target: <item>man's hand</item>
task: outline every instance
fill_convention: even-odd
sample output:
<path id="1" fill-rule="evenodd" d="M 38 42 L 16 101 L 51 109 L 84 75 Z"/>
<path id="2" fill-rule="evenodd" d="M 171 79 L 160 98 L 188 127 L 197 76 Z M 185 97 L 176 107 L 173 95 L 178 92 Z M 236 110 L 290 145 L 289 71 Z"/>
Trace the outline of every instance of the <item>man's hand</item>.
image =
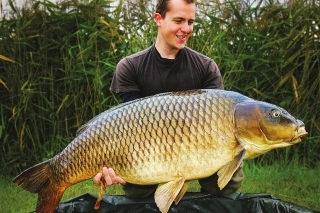
<path id="1" fill-rule="evenodd" d="M 123 185 L 127 183 L 121 178 L 122 177 L 117 176 L 112 168 L 103 167 L 102 172 L 100 172 L 94 176 L 93 180 L 95 185 L 99 186 L 101 183 L 101 181 L 104 185 L 104 187 L 111 186 L 109 185 L 117 184 L 119 183 Z"/>
<path id="2" fill-rule="evenodd" d="M 93 180 L 95 185 L 100 186 L 100 189 L 98 194 L 96 203 L 95 204 L 94 209 L 99 209 L 100 207 L 100 202 L 105 192 L 105 189 L 106 187 L 111 185 L 121 183 L 119 184 L 124 184 L 126 183 L 123 179 L 116 175 L 113 169 L 111 168 L 103 167 L 102 170 L 102 172 L 100 172 L 94 176 Z"/>

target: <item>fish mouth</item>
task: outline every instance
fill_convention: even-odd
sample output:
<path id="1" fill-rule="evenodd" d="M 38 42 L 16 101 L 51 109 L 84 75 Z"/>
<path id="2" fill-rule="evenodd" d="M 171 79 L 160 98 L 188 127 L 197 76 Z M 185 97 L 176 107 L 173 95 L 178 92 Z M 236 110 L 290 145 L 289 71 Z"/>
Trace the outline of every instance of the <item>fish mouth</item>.
<path id="1" fill-rule="evenodd" d="M 295 132 L 295 134 L 296 132 L 295 137 L 292 138 L 291 143 L 297 143 L 301 142 L 302 139 L 300 139 L 308 134 L 308 132 L 306 132 L 305 127 L 306 126 L 300 126 Z"/>

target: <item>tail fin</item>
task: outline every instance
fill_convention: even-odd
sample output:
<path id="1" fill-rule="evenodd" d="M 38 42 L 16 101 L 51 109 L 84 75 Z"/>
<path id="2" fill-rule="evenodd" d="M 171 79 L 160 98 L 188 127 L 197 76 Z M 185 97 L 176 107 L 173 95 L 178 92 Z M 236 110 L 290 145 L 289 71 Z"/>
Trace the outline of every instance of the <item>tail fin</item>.
<path id="1" fill-rule="evenodd" d="M 44 162 L 36 165 L 26 170 L 22 173 L 21 174 L 14 178 L 13 183 L 32 193 L 39 193 L 41 189 L 49 184 L 49 173 L 48 168 L 49 160 Z"/>
<path id="2" fill-rule="evenodd" d="M 49 161 L 45 161 L 30 168 L 26 170 L 18 176 L 14 178 L 13 183 L 32 193 L 38 193 L 38 200 L 36 210 L 37 213 L 53 213 L 58 205 L 64 192 L 67 187 L 66 185 L 57 183 L 52 177 L 52 174 L 49 168 Z"/>

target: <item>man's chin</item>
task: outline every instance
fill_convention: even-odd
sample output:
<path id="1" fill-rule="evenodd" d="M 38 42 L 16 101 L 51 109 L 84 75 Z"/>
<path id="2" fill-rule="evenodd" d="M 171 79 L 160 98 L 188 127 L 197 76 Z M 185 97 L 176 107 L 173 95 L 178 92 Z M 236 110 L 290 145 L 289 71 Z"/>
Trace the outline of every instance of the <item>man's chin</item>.
<path id="1" fill-rule="evenodd" d="M 185 42 L 184 44 L 180 44 L 176 45 L 176 49 L 181 50 L 182 49 L 186 46 Z"/>

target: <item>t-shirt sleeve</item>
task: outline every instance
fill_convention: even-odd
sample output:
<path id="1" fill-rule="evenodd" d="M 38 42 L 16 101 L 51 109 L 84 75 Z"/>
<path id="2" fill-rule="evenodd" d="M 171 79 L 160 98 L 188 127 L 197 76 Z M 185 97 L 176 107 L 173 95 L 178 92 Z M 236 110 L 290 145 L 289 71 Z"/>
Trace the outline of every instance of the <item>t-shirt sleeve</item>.
<path id="1" fill-rule="evenodd" d="M 212 60 L 211 59 L 209 64 L 208 62 L 208 66 L 202 81 L 202 88 L 205 89 L 224 89 L 224 87 L 221 74 L 219 69 L 216 63 Z"/>
<path id="2" fill-rule="evenodd" d="M 117 94 L 130 91 L 140 91 L 136 74 L 136 70 L 134 66 L 127 58 L 123 58 L 117 65 L 110 88 L 111 91 Z"/>
<path id="3" fill-rule="evenodd" d="M 142 98 L 141 92 L 137 91 L 128 91 L 130 92 L 125 92 L 119 93 L 119 95 L 121 99 L 122 103 L 123 103 L 135 100 L 141 98 Z"/>

